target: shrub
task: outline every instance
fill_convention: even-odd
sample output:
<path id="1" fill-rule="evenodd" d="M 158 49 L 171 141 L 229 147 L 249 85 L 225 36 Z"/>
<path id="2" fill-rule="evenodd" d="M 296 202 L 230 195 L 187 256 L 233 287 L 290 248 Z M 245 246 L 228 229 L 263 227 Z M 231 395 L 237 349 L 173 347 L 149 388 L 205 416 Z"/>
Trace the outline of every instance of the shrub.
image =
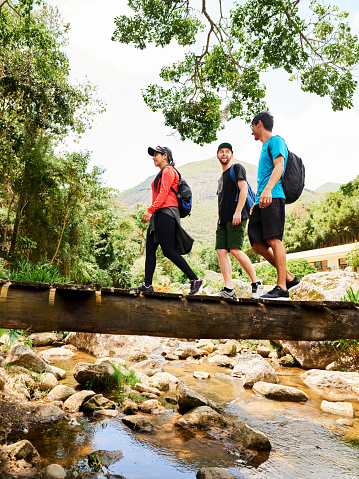
<path id="1" fill-rule="evenodd" d="M 356 245 L 351 251 L 347 253 L 346 257 L 345 257 L 347 265 L 352 267 L 355 271 L 358 267 L 359 269 L 359 245 Z"/>
<path id="2" fill-rule="evenodd" d="M 13 265 L 13 269 L 10 275 L 10 280 L 19 281 L 34 282 L 53 283 L 70 283 L 71 281 L 67 278 L 62 276 L 59 270 L 55 265 L 47 263 L 39 263 L 36 265 L 31 265 L 27 260 L 22 260 L 17 262 Z"/>

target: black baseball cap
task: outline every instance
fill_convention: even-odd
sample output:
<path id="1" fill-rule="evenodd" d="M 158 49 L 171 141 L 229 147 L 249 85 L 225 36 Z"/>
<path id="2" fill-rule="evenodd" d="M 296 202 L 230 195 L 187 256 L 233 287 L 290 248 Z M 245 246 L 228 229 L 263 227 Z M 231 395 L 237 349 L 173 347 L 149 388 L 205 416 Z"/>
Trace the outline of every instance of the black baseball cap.
<path id="1" fill-rule="evenodd" d="M 155 152 L 158 152 L 162 154 L 167 154 L 167 156 L 170 164 L 171 162 L 172 164 L 173 160 L 172 151 L 167 147 L 156 146 L 155 148 L 149 147 L 148 150 L 148 154 L 152 157 L 153 157 Z"/>
<path id="2" fill-rule="evenodd" d="M 221 143 L 218 147 L 217 152 L 217 154 L 219 150 L 223 148 L 227 148 L 231 150 L 233 154 L 233 149 L 231 144 L 226 142 L 225 143 Z"/>

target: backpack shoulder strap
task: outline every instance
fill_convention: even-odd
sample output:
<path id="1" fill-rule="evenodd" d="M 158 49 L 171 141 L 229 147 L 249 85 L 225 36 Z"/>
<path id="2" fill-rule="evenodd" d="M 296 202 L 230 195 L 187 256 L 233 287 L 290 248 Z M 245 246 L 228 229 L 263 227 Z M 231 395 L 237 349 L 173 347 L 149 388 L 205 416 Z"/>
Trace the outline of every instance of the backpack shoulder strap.
<path id="1" fill-rule="evenodd" d="M 237 179 L 234 170 L 234 163 L 230 168 L 230 175 L 235 184 L 237 188 L 237 192 L 236 196 L 235 201 L 237 201 L 239 196 L 239 189 Z"/>

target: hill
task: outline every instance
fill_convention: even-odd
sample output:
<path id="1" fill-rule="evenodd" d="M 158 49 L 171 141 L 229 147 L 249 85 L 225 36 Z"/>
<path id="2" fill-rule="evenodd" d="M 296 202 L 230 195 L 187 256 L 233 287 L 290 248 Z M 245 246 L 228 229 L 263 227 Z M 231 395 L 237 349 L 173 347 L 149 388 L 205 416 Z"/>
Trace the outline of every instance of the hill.
<path id="1" fill-rule="evenodd" d="M 213 242 L 216 228 L 217 212 L 217 188 L 218 180 L 221 174 L 221 168 L 217 156 L 210 159 L 189 163 L 179 167 L 179 171 L 191 187 L 193 194 L 193 206 L 191 215 L 183 220 L 183 226 L 196 240 L 207 244 Z M 138 203 L 149 205 L 151 200 L 151 184 L 156 175 L 153 175 L 138 185 L 119 194 L 118 201 L 129 206 L 133 206 Z M 247 173 L 247 179 L 255 192 L 256 189 L 257 166 L 245 162 L 241 162 Z M 316 197 L 316 193 L 309 190 L 304 190 L 301 198 L 306 201 L 315 201 Z"/>
<path id="2" fill-rule="evenodd" d="M 339 183 L 327 182 L 316 189 L 315 192 L 319 194 L 329 192 L 335 192 L 339 190 L 340 186 L 342 186 L 343 185 Z"/>

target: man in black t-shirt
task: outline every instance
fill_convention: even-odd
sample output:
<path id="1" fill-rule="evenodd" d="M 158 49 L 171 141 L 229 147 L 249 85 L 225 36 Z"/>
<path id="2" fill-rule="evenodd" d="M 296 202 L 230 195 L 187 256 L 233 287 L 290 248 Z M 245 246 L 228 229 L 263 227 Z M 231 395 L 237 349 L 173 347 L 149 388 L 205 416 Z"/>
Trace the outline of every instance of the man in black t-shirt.
<path id="1" fill-rule="evenodd" d="M 245 205 L 248 191 L 246 176 L 246 172 L 243 166 L 238 163 L 233 165 L 233 170 L 236 181 L 232 178 L 231 172 L 233 153 L 232 145 L 228 143 L 222 143 L 218 148 L 217 157 L 222 167 L 223 172 L 218 183 L 218 221 L 216 233 L 216 249 L 225 286 L 217 295 L 226 298 L 236 299 L 236 295 L 233 287 L 231 262 L 227 252 L 229 252 L 235 257 L 241 266 L 251 279 L 252 287 L 251 298 L 259 298 L 263 292 L 264 287 L 260 281 L 258 281 L 254 268 L 249 258 L 242 250 L 246 227 L 250 213 Z"/>

